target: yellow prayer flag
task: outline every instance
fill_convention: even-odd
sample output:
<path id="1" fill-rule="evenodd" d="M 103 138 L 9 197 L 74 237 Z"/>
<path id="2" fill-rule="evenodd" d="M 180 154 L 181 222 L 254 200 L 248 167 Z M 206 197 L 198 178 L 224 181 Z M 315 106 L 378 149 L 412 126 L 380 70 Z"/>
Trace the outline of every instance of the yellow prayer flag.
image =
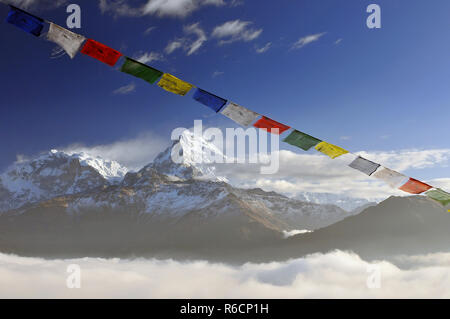
<path id="1" fill-rule="evenodd" d="M 348 153 L 348 151 L 342 148 L 332 144 L 325 142 L 321 142 L 315 147 L 318 151 L 323 153 L 327 155 L 331 158 L 333 159 Z"/>
<path id="2" fill-rule="evenodd" d="M 158 83 L 158 87 L 159 86 L 165 90 L 176 94 L 184 96 L 185 95 L 193 88 L 193 85 L 187 82 L 181 80 L 170 74 L 166 73 L 164 73 L 162 77 Z"/>

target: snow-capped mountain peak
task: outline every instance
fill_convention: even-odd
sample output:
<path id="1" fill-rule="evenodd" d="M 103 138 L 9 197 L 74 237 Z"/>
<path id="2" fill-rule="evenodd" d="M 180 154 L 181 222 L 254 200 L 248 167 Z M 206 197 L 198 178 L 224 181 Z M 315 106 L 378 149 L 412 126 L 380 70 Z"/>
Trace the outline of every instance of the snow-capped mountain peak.
<path id="1" fill-rule="evenodd" d="M 216 158 L 221 158 L 226 159 L 221 150 L 212 143 L 207 141 L 201 136 L 197 136 L 192 131 L 186 130 L 180 135 L 179 141 L 175 141 L 173 145 L 157 156 L 153 163 L 148 165 L 163 174 L 183 179 L 206 179 L 227 182 L 226 178 L 222 176 L 217 176 L 214 160 Z"/>
<path id="2" fill-rule="evenodd" d="M 21 160 L 16 162 L 7 169 L 4 173 L 0 175 L 0 210 L 12 209 L 27 204 L 63 195 L 72 194 L 83 192 L 96 188 L 106 186 L 112 183 L 122 180 L 128 170 L 116 162 L 92 157 L 85 153 L 72 153 L 55 150 L 50 151 L 31 159 Z"/>
<path id="3" fill-rule="evenodd" d="M 104 159 L 100 157 L 93 157 L 88 154 L 84 152 L 79 152 L 75 153 L 64 153 L 69 155 L 73 158 L 77 158 L 82 166 L 88 166 L 93 168 L 101 175 L 107 180 L 111 182 L 118 182 L 122 180 L 128 171 L 128 169 L 117 162 L 110 160 Z M 59 152 L 54 150 L 53 150 L 50 152 Z"/>

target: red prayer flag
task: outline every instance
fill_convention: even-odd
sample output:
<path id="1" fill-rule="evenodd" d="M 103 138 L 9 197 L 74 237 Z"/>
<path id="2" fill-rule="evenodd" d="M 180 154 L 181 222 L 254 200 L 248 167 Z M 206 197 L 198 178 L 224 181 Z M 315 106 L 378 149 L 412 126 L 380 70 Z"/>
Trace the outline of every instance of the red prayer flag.
<path id="1" fill-rule="evenodd" d="M 413 194 L 420 194 L 432 188 L 432 186 L 412 178 L 410 178 L 404 185 L 399 188 L 400 190 Z"/>
<path id="2" fill-rule="evenodd" d="M 81 51 L 82 53 L 90 56 L 102 62 L 111 66 L 114 66 L 122 55 L 121 53 L 103 44 L 91 39 L 88 39 L 85 44 Z"/>
<path id="3" fill-rule="evenodd" d="M 287 130 L 290 129 L 290 126 L 285 125 L 281 123 L 275 121 L 267 117 L 263 116 L 262 117 L 262 118 L 257 121 L 254 125 L 254 127 L 255 127 L 271 132 L 271 129 L 277 129 L 279 130 L 278 134 L 281 134 Z"/>

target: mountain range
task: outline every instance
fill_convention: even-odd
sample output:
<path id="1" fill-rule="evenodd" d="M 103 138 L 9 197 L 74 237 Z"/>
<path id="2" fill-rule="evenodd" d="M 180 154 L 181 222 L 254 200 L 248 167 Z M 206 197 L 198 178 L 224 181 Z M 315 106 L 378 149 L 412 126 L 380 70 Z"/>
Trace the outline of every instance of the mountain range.
<path id="1" fill-rule="evenodd" d="M 204 258 L 241 261 L 283 259 L 336 249 L 352 249 L 368 256 L 377 256 L 384 253 L 416 251 L 406 248 L 409 240 L 425 250 L 446 249 L 449 238 L 446 231 L 450 226 L 449 215 L 444 214 L 442 207 L 423 197 L 391 198 L 378 205 L 362 201 L 362 211 L 349 212 L 335 205 L 314 203 L 307 200 L 321 197 L 314 194 L 306 194 L 300 200 L 259 189 L 240 189 L 228 184 L 226 177 L 217 176 L 213 163 L 198 164 L 203 152 L 218 151 L 209 143 L 186 130 L 177 142 L 156 157 L 154 161 L 136 172 L 131 172 L 116 162 L 93 157 L 85 153 L 73 153 L 54 150 L 34 158 L 15 163 L 0 176 L 0 252 L 29 256 L 52 257 L 155 257 Z M 327 201 L 339 200 L 328 196 Z M 398 244 L 388 244 L 393 239 Z M 171 160 L 175 155 L 180 161 Z"/>
<path id="2" fill-rule="evenodd" d="M 217 151 L 214 146 L 186 130 L 177 142 L 156 157 L 154 161 L 137 172 L 129 172 L 116 162 L 94 158 L 84 153 L 69 153 L 55 150 L 32 159 L 16 163 L 0 176 L 0 250 L 25 254 L 71 254 L 71 250 L 75 254 L 107 255 L 116 251 L 136 253 L 152 250 L 156 251 L 182 247 L 187 244 L 197 247 L 214 245 L 228 247 L 252 246 L 268 240 L 273 241 L 284 237 L 285 232 L 307 229 L 312 230 L 327 226 L 351 214 L 334 205 L 322 205 L 289 198 L 283 195 L 258 189 L 240 189 L 229 185 L 224 177 L 216 176 L 214 168 L 210 163 L 198 164 L 203 151 Z M 182 159 L 176 164 L 172 159 L 173 153 Z"/>

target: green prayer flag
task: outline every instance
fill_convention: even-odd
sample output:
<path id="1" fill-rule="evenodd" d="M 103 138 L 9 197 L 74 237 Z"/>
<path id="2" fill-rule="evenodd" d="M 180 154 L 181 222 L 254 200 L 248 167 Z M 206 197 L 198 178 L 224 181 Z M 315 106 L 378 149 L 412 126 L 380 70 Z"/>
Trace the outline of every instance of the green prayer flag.
<path id="1" fill-rule="evenodd" d="M 152 84 L 154 83 L 162 76 L 163 72 L 160 71 L 127 57 L 126 57 L 125 61 L 121 68 L 121 72 L 129 74 L 142 79 Z"/>
<path id="2" fill-rule="evenodd" d="M 440 189 L 435 189 L 428 191 L 426 194 L 428 197 L 439 202 L 444 206 L 448 206 L 446 205 L 450 204 L 450 194 Z"/>
<path id="3" fill-rule="evenodd" d="M 322 141 L 318 139 L 297 130 L 293 130 L 290 135 L 286 137 L 283 141 L 290 144 L 298 147 L 306 151 L 315 146 Z"/>

